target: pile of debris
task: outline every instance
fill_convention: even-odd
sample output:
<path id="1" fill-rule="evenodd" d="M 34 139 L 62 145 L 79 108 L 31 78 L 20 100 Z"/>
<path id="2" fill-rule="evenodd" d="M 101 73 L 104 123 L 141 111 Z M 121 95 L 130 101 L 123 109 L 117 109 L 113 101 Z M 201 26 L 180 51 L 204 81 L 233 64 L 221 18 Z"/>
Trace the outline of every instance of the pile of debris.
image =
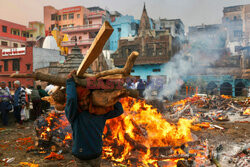
<path id="1" fill-rule="evenodd" d="M 196 121 L 202 122 L 225 121 L 246 121 L 249 117 L 250 113 L 249 112 L 250 98 L 232 98 L 228 96 L 220 95 L 222 96 L 208 96 L 210 97 L 202 96 L 196 96 L 195 94 L 195 96 L 187 98 L 166 106 L 166 110 L 171 114 L 168 117 L 171 119 L 178 119 L 183 117 L 187 118 L 191 118 L 196 117 L 197 119 Z"/>

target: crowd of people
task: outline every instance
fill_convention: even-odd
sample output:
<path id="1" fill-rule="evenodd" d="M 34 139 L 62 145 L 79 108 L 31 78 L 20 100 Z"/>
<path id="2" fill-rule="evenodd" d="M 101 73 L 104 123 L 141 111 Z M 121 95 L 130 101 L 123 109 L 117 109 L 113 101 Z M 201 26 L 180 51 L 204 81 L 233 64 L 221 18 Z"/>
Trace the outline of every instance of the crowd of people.
<path id="1" fill-rule="evenodd" d="M 52 88 L 52 85 L 47 86 L 45 90 L 43 89 L 42 89 L 41 85 L 37 85 L 36 88 L 32 87 L 25 88 L 24 86 L 21 86 L 21 82 L 17 80 L 18 81 L 14 81 L 14 90 L 13 95 L 8 87 L 7 87 L 5 82 L 0 82 L 0 113 L 3 126 L 8 126 L 9 122 L 9 118 L 10 112 L 14 112 L 15 121 L 17 125 L 22 125 L 24 120 L 30 119 L 30 115 L 31 116 L 33 120 L 40 116 L 43 112 L 47 112 L 50 107 L 50 103 L 41 99 L 44 98 L 42 97 L 49 96 L 49 92 Z"/>

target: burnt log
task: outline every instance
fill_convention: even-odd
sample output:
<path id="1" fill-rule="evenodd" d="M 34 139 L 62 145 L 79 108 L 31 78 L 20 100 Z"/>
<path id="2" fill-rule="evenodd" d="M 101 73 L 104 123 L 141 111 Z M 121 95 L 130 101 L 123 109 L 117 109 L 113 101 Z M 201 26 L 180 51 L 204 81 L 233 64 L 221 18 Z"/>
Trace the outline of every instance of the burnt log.
<path id="1" fill-rule="evenodd" d="M 146 153 L 147 153 L 147 147 L 141 144 L 130 137 L 128 133 L 125 133 L 124 136 L 125 139 L 133 146 L 134 150 L 138 150 L 143 152 Z"/>

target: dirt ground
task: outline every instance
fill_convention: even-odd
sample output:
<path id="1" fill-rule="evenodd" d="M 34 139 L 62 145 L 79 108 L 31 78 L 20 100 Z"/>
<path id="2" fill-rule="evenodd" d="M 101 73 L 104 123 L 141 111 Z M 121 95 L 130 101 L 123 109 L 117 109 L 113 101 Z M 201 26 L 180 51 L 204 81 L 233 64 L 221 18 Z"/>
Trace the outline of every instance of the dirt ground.
<path id="1" fill-rule="evenodd" d="M 7 164 L 12 167 L 22 166 L 18 164 L 21 162 L 28 162 L 38 164 L 42 167 L 50 167 L 59 166 L 57 167 L 75 166 L 74 163 L 73 158 L 70 153 L 64 154 L 64 160 L 57 161 L 45 160 L 44 158 L 48 154 L 42 155 L 35 155 L 30 153 L 26 153 L 26 149 L 30 146 L 34 144 L 33 142 L 29 142 L 23 143 L 17 140 L 20 138 L 26 138 L 31 137 L 34 142 L 35 134 L 34 132 L 33 121 L 23 123 L 25 124 L 21 127 L 17 127 L 12 121 L 9 127 L 4 127 L 0 125 L 0 160 L 6 158 L 10 158 L 14 157 L 16 159 L 12 163 Z M 213 124 L 215 124 L 225 128 L 224 130 L 214 129 L 212 130 L 204 129 L 201 131 L 192 132 L 199 138 L 208 139 L 209 145 L 213 145 L 216 147 L 221 144 L 224 152 L 229 152 L 233 153 L 234 151 L 232 150 L 235 145 L 243 145 L 250 142 L 250 132 L 249 123 L 239 123 L 217 122 Z M 102 166 L 105 167 L 112 166 L 110 163 L 103 160 Z M 6 165 L 2 162 L 0 162 L 0 166 Z"/>

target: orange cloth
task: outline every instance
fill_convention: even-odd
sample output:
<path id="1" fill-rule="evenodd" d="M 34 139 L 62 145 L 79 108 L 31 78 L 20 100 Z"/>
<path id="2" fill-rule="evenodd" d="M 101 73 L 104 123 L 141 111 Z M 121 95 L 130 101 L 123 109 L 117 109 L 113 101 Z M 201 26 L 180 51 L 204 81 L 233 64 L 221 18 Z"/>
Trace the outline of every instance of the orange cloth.
<path id="1" fill-rule="evenodd" d="M 114 110 L 114 108 L 113 106 L 104 108 L 104 107 L 93 106 L 92 101 L 90 97 L 90 93 L 89 89 L 78 86 L 77 89 L 78 108 L 78 112 L 82 112 L 83 110 L 87 110 L 92 114 L 98 115 L 102 115 L 107 113 L 113 110 Z"/>

